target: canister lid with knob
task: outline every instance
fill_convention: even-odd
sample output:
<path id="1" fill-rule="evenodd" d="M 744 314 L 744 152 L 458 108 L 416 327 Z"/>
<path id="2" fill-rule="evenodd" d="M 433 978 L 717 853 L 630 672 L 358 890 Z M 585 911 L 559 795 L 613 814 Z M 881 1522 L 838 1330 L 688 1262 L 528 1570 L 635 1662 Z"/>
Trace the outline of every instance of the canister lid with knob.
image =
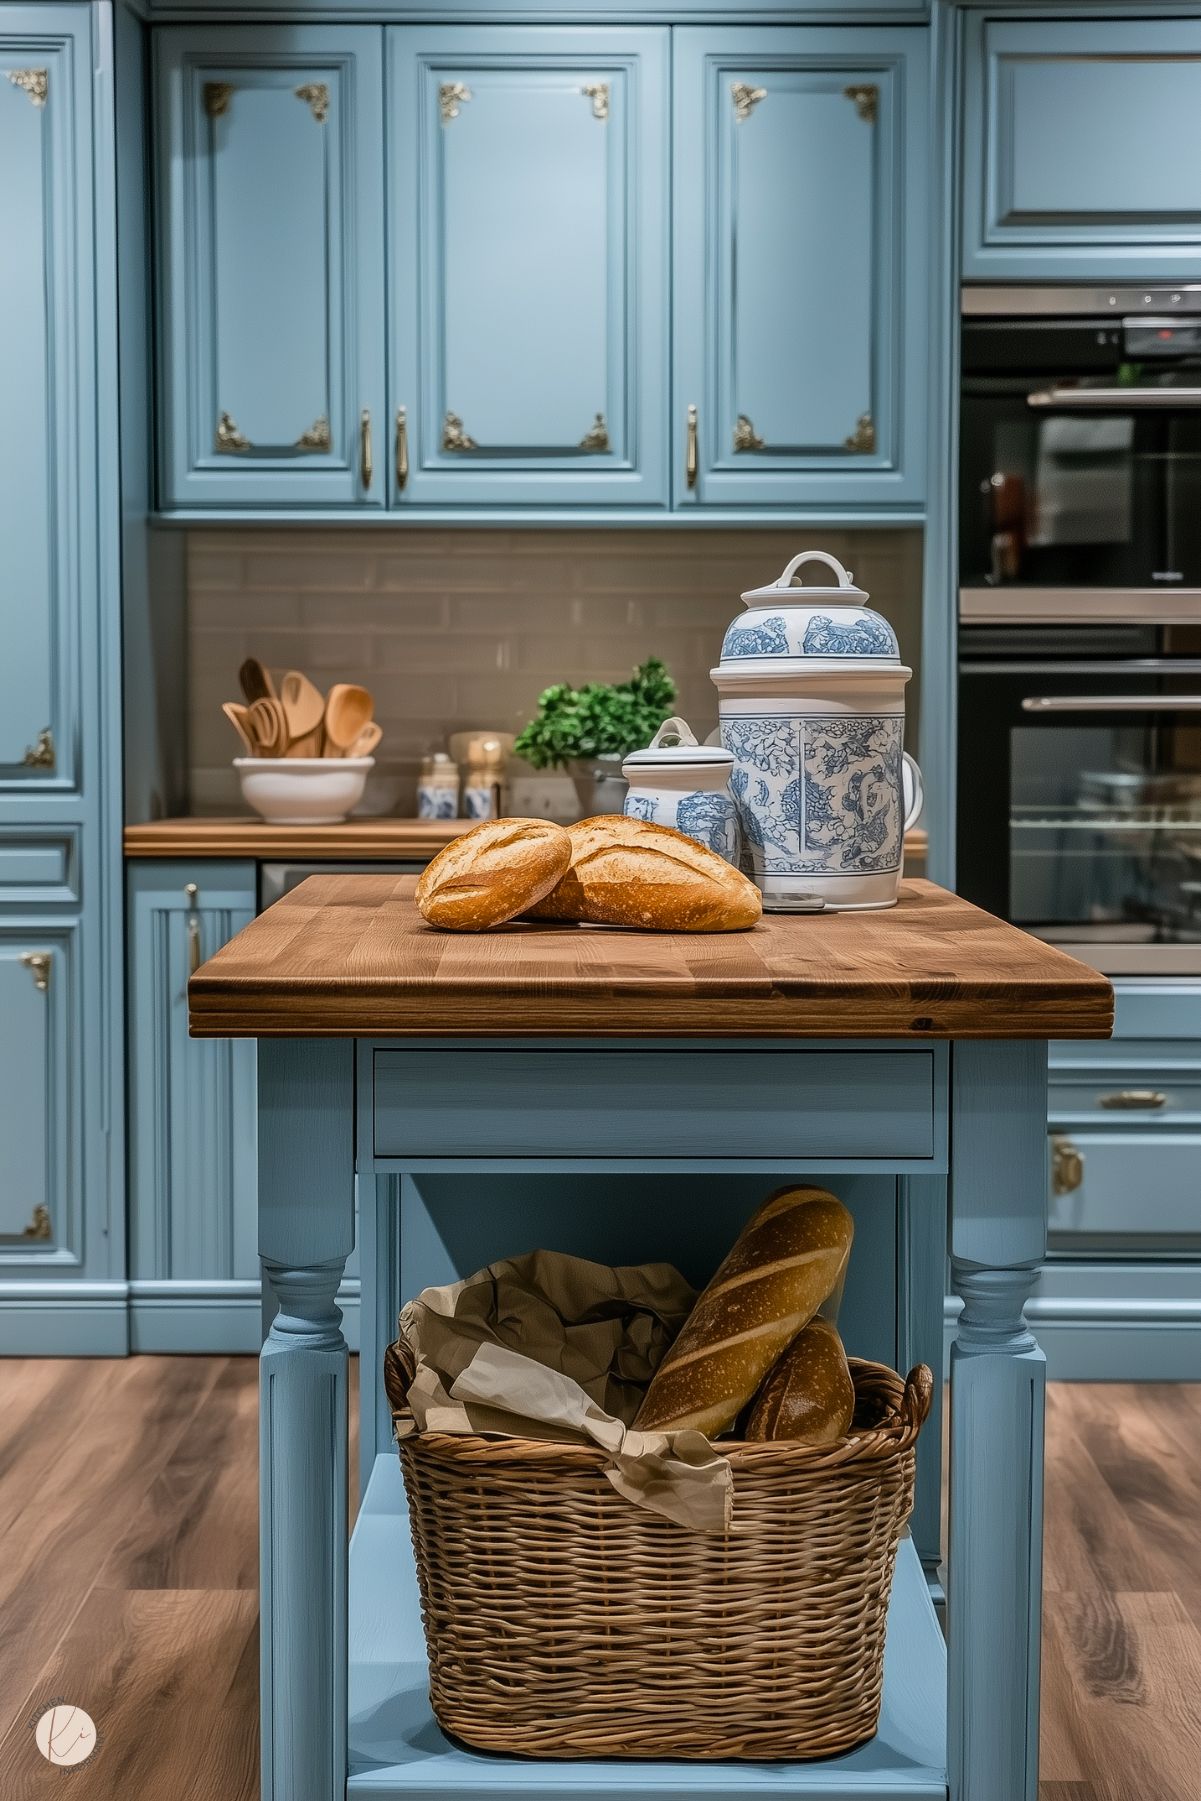
<path id="1" fill-rule="evenodd" d="M 853 575 L 832 555 L 823 551 L 805 551 L 793 557 L 776 581 L 741 594 L 749 613 L 734 620 L 726 632 L 721 654 L 721 670 L 759 665 L 844 663 L 895 668 L 901 665 L 897 637 L 886 619 L 868 606 L 868 594 L 854 584 Z M 835 579 L 816 584 L 794 585 L 794 577 L 806 564 L 823 563 Z"/>

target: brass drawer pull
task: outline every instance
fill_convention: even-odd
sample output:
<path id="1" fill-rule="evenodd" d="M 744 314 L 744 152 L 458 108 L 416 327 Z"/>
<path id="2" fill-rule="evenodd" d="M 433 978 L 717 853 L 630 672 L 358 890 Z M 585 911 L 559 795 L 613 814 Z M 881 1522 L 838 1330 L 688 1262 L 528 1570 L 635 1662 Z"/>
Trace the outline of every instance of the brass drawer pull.
<path id="1" fill-rule="evenodd" d="M 373 475 L 373 458 L 370 413 L 368 409 L 362 409 L 360 421 L 360 472 L 361 484 L 365 492 L 370 489 Z"/>
<path id="2" fill-rule="evenodd" d="M 698 412 L 697 405 L 688 405 L 687 414 L 686 480 L 688 489 L 694 489 L 697 484 L 699 467 L 698 426 Z"/>
<path id="3" fill-rule="evenodd" d="M 30 970 L 37 992 L 45 993 L 49 991 L 52 960 L 50 952 L 21 952 L 19 961 Z"/>
<path id="4" fill-rule="evenodd" d="M 1113 1110 L 1147 1110 L 1163 1108 L 1167 1101 L 1167 1095 L 1162 1091 L 1147 1089 L 1129 1089 L 1099 1096 L 1099 1105 L 1103 1108 Z"/>
<path id="5" fill-rule="evenodd" d="M 188 903 L 187 926 L 189 975 L 195 975 L 203 960 L 201 937 L 201 924 L 198 908 L 198 885 L 189 881 L 184 890 Z"/>
<path id="6" fill-rule="evenodd" d="M 407 483 L 409 472 L 409 462 L 407 420 L 407 408 L 401 405 L 397 410 L 396 421 L 396 458 L 395 469 L 397 491 L 403 491 Z"/>
<path id="7" fill-rule="evenodd" d="M 1051 1141 L 1052 1150 L 1051 1179 L 1052 1192 L 1057 1196 L 1077 1190 L 1083 1182 L 1085 1155 L 1066 1137 L 1053 1135 Z"/>

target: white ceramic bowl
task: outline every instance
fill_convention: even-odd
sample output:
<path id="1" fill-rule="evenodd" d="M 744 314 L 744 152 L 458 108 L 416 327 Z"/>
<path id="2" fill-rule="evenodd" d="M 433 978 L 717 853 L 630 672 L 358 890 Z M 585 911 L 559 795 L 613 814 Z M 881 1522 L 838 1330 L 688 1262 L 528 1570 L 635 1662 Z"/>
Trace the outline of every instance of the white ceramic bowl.
<path id="1" fill-rule="evenodd" d="M 374 757 L 354 758 L 234 758 L 233 765 L 239 775 L 244 801 L 268 823 L 303 825 L 332 823 L 344 820 L 362 797 L 367 777 L 374 765 Z"/>

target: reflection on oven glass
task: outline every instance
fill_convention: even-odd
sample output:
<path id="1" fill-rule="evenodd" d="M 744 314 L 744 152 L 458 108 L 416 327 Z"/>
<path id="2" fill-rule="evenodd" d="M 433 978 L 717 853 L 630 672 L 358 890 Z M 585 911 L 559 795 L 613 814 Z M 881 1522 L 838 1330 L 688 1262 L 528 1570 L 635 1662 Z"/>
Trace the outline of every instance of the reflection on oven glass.
<path id="1" fill-rule="evenodd" d="M 1020 727 L 1011 733 L 1010 919 L 1051 938 L 1138 943 L 1201 942 L 1201 726 L 1162 724 L 1083 725 L 1079 729 Z"/>

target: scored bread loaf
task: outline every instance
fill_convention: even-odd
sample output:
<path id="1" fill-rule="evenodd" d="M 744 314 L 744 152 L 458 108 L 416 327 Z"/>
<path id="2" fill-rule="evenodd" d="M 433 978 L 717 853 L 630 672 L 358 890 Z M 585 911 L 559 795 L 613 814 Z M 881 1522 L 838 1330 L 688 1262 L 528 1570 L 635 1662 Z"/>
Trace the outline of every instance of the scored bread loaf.
<path id="1" fill-rule="evenodd" d="M 840 1201 L 820 1188 L 803 1186 L 776 1191 L 753 1215 L 696 1304 L 650 1384 L 634 1425 L 641 1429 L 695 1429 L 717 1434 L 731 1426 L 783 1351 L 812 1318 L 843 1277 L 853 1234 L 853 1218 Z"/>
<path id="2" fill-rule="evenodd" d="M 844 1438 L 851 1424 L 855 1401 L 854 1387 L 842 1341 L 834 1325 L 818 1314 L 802 1331 L 771 1368 L 752 1402 L 744 1430 L 746 1440 L 789 1440 L 818 1446 Z"/>
<path id="3" fill-rule="evenodd" d="M 507 818 L 483 822 L 445 846 L 430 862 L 416 884 L 416 903 L 423 917 L 432 924 L 452 931 L 481 931 L 513 919 L 549 892 L 564 874 L 570 861 L 571 843 L 563 827 L 541 819 Z"/>
<path id="4" fill-rule="evenodd" d="M 536 919 L 568 919 L 662 931 L 707 932 L 747 929 L 761 919 L 762 907 L 759 889 L 719 855 L 676 829 L 619 815 L 589 817 L 567 828 L 571 846 L 571 865 L 551 893 L 530 911 Z"/>

